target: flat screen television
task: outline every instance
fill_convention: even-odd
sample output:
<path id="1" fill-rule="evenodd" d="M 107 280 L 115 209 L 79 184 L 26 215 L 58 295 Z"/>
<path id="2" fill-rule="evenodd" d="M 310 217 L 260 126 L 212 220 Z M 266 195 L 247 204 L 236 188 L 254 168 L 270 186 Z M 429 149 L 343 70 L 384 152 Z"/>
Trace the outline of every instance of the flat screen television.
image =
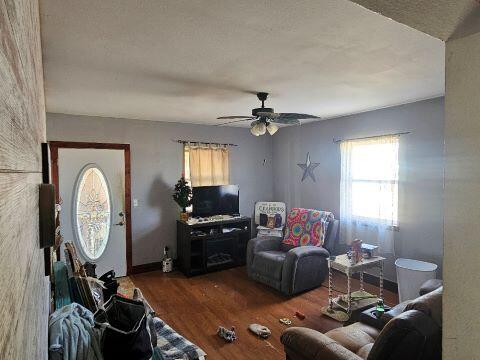
<path id="1" fill-rule="evenodd" d="M 193 216 L 206 217 L 218 215 L 230 215 L 239 214 L 239 189 L 238 185 L 220 185 L 216 186 L 207 186 L 193 187 L 193 195 L 192 212 Z"/>

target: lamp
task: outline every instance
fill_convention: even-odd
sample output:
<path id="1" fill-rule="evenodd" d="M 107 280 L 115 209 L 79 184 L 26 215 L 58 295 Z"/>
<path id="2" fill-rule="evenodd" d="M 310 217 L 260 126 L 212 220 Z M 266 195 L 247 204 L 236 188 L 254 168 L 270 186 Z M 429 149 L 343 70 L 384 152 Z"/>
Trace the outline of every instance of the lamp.
<path id="1" fill-rule="evenodd" d="M 266 132 L 266 127 L 265 123 L 261 122 L 260 123 L 256 125 L 257 131 L 259 134 L 260 135 L 264 135 Z"/>
<path id="2" fill-rule="evenodd" d="M 273 123 L 269 123 L 267 127 L 266 128 L 269 133 L 269 134 L 273 136 L 278 130 L 279 129 L 277 125 Z"/>
<path id="3" fill-rule="evenodd" d="M 264 135 L 266 132 L 266 127 L 265 123 L 261 122 L 253 122 L 250 130 L 253 135 L 256 136 Z"/>

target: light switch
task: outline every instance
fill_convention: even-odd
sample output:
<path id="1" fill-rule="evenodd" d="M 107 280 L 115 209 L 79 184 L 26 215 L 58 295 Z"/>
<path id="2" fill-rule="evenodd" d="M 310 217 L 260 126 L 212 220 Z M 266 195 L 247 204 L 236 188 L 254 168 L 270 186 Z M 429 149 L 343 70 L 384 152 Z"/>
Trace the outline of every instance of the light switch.
<path id="1" fill-rule="evenodd" d="M 138 207 L 138 199 L 133 199 L 133 207 Z"/>

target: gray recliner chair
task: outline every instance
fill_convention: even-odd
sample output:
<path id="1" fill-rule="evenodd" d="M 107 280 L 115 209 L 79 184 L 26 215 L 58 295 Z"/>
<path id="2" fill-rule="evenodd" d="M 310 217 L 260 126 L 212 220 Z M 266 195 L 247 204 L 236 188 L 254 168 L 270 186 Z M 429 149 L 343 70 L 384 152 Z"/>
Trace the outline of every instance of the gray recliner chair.
<path id="1" fill-rule="evenodd" d="M 327 276 L 328 270 L 328 266 L 327 259 L 334 250 L 338 236 L 339 221 L 335 220 L 330 222 L 327 229 L 324 243 L 324 247 L 310 246 L 305 246 L 293 247 L 282 243 L 283 238 L 275 237 L 258 237 L 249 241 L 247 249 L 247 273 L 250 278 L 272 287 L 289 296 L 320 286 Z"/>

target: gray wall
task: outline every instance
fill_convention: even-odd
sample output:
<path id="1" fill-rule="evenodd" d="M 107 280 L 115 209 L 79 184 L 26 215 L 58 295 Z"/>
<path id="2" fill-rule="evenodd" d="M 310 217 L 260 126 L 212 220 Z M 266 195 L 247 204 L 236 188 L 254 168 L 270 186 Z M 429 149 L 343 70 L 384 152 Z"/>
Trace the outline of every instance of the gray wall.
<path id="1" fill-rule="evenodd" d="M 252 136 L 247 129 L 227 127 L 219 127 L 109 118 L 81 116 L 47 113 L 47 140 L 131 143 L 132 176 L 132 198 L 138 199 L 139 207 L 132 207 L 133 257 L 133 265 L 137 265 L 160 261 L 163 255 L 163 246 L 168 245 L 176 255 L 176 230 L 175 221 L 178 217 L 179 209 L 171 198 L 173 186 L 181 175 L 183 162 L 181 145 L 172 141 L 174 139 L 188 139 L 204 141 L 235 143 L 240 146 L 231 148 L 230 166 L 231 183 L 240 184 L 240 212 L 245 215 L 252 215 L 255 201 L 273 199 L 273 187 L 271 182 L 272 166 L 271 158 L 272 146 L 272 139 L 268 136 L 257 138 Z M 267 160 L 264 166 L 263 159 Z"/>
<path id="2" fill-rule="evenodd" d="M 400 137 L 399 164 L 399 231 L 395 233 L 396 257 L 405 257 L 435 262 L 441 267 L 442 262 L 443 230 L 443 183 L 444 103 L 443 98 L 429 100 L 305 125 L 281 130 L 274 136 L 273 153 L 274 195 L 275 201 L 285 201 L 289 207 L 298 206 L 330 210 L 338 217 L 340 204 L 340 150 L 338 144 L 333 143 L 333 139 L 342 139 L 411 131 L 411 133 Z M 310 178 L 301 183 L 302 170 L 296 164 L 305 162 L 306 152 L 310 152 L 312 161 L 320 163 L 315 173 L 318 180 L 314 183 Z M 396 280 L 393 256 L 389 254 L 386 266 L 386 278 Z"/>
<path id="3" fill-rule="evenodd" d="M 251 216 L 255 201 L 264 200 L 286 201 L 288 208 L 296 206 L 331 210 L 339 216 L 340 153 L 339 146 L 331 140 L 412 131 L 407 135 L 401 136 L 400 144 L 399 223 L 400 230 L 395 233 L 396 257 L 406 257 L 435 262 L 439 265 L 441 274 L 443 235 L 443 145 L 444 103 L 443 98 L 430 100 L 294 127 L 280 129 L 274 136 L 252 137 L 247 129 L 192 125 L 47 113 L 47 136 L 49 140 L 87 141 L 130 143 L 132 151 L 132 197 L 139 200 L 139 206 L 132 209 L 133 223 L 133 265 L 160 261 L 165 244 L 175 249 L 175 220 L 178 215 L 178 209 L 171 199 L 172 187 L 180 175 L 182 167 L 182 146 L 171 141 L 178 138 L 205 141 L 232 142 L 240 145 L 231 149 L 231 181 L 241 186 L 241 213 Z M 310 179 L 301 182 L 301 170 L 296 164 L 304 162 L 308 151 L 313 161 L 321 163 L 316 170 L 317 181 L 313 183 Z M 395 280 L 394 255 L 387 253 L 386 278 Z M 262 160 L 267 159 L 265 167 Z"/>

